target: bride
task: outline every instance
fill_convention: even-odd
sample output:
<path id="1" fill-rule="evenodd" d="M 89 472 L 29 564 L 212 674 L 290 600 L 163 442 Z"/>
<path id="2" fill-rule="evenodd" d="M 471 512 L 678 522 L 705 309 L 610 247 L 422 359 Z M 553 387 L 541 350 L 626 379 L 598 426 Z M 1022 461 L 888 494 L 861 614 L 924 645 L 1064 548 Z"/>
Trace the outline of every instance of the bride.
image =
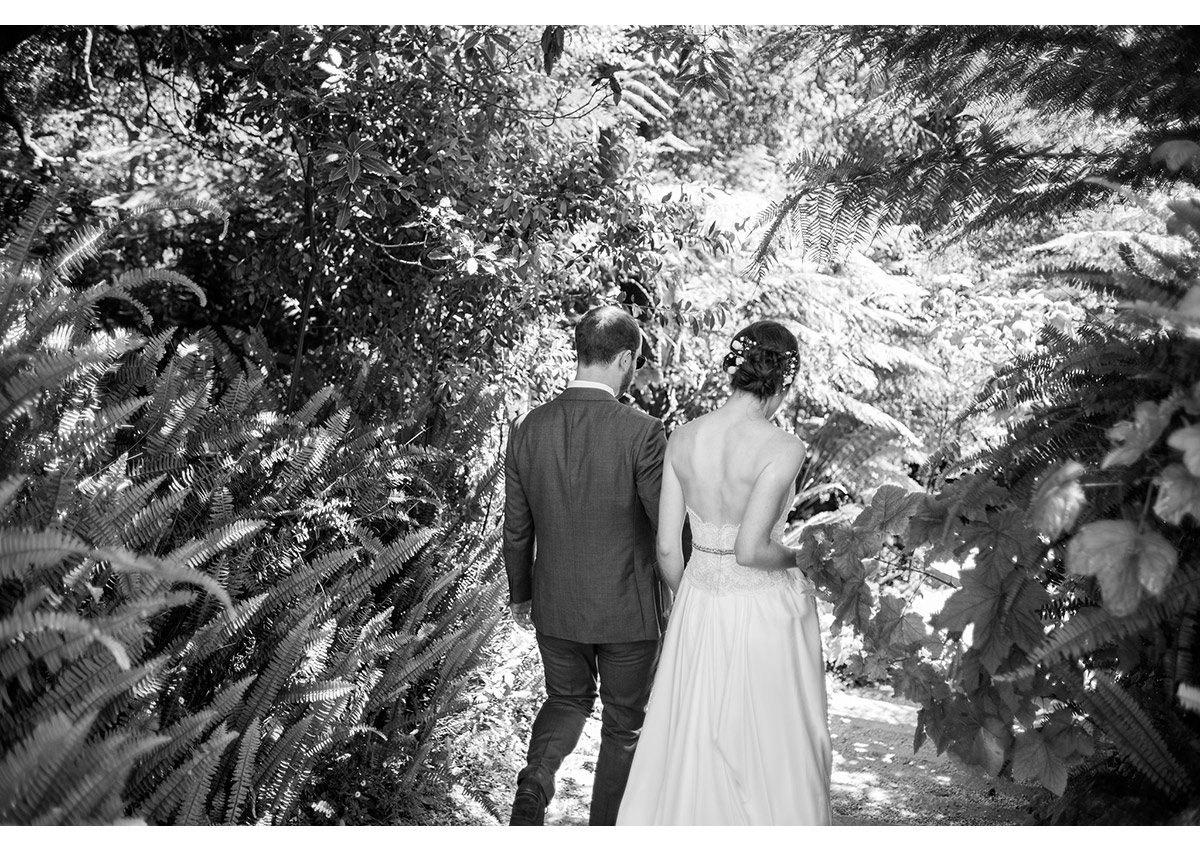
<path id="1" fill-rule="evenodd" d="M 657 536 L 660 569 L 676 596 L 643 727 L 617 820 L 618 825 L 829 825 L 831 820 L 829 801 L 831 751 L 818 620 L 810 585 L 795 567 L 796 552 L 779 541 L 805 450 L 804 442 L 770 423 L 797 371 L 800 350 L 794 334 L 776 321 L 759 321 L 738 332 L 724 361 L 734 392 L 721 408 L 678 428 L 670 438 L 664 461 Z M 685 571 L 681 540 L 685 514 L 691 519 L 694 551 Z"/>

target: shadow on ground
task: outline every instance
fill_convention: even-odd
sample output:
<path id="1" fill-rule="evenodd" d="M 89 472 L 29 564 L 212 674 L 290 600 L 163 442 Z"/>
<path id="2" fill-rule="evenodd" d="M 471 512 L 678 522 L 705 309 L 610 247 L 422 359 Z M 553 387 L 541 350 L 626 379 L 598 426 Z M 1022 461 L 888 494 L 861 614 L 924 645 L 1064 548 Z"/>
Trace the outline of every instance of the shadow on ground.
<path id="1" fill-rule="evenodd" d="M 890 689 L 852 690 L 829 681 L 829 719 L 834 748 L 831 802 L 835 825 L 1020 825 L 1033 823 L 1030 803 L 1038 790 L 976 774 L 952 761 L 948 755 L 938 756 L 928 742 L 914 755 L 912 745 L 917 710 L 912 704 L 889 696 Z M 589 720 L 578 748 L 564 763 L 558 775 L 558 790 L 547 811 L 546 825 L 586 825 L 593 773 L 599 745 L 599 719 L 598 714 Z"/>

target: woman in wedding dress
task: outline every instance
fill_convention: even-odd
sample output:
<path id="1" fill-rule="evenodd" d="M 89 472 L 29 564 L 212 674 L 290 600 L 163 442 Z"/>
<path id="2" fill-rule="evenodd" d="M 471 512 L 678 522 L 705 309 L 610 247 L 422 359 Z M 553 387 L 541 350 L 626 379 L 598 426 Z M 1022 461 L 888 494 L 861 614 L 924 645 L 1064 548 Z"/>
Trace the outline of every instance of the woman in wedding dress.
<path id="1" fill-rule="evenodd" d="M 732 395 L 721 408 L 678 428 L 669 440 L 663 467 L 658 533 L 658 557 L 665 580 L 676 594 L 646 716 L 617 820 L 618 825 L 828 825 L 831 749 L 818 619 L 811 585 L 796 567 L 796 551 L 783 546 L 780 537 L 805 451 L 804 442 L 770 423 L 797 371 L 799 350 L 795 336 L 780 323 L 762 320 L 737 333 L 723 364 L 731 375 Z M 681 540 L 685 515 L 690 517 L 694 550 L 685 571 Z"/>

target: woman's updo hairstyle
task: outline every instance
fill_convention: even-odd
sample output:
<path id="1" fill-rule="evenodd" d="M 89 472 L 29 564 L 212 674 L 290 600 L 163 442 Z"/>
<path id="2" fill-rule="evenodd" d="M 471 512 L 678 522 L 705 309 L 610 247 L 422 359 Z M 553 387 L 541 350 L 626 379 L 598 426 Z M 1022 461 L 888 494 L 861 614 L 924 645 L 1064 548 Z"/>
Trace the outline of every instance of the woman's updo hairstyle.
<path id="1" fill-rule="evenodd" d="M 731 341 L 729 353 L 725 357 L 722 365 L 731 376 L 731 384 L 734 389 L 742 390 L 762 399 L 769 398 L 789 386 L 794 380 L 799 365 L 799 346 L 796 336 L 785 326 L 772 320 L 760 320 L 739 331 Z"/>

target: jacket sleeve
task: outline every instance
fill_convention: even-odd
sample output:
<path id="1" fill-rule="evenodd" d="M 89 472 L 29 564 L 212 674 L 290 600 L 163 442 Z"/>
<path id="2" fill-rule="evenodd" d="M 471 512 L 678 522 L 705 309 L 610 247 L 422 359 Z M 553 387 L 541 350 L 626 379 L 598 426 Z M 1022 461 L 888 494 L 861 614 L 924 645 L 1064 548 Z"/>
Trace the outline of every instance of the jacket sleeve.
<path id="1" fill-rule="evenodd" d="M 503 532 L 503 554 L 509 585 L 510 603 L 522 603 L 532 599 L 532 568 L 534 552 L 534 523 L 517 465 L 515 445 L 518 431 L 524 418 L 519 418 L 512 425 L 507 443 L 505 459 L 505 502 Z"/>
<path id="2" fill-rule="evenodd" d="M 654 530 L 657 531 L 659 502 L 661 486 L 662 468 L 666 446 L 665 429 L 661 421 L 656 419 L 646 430 L 637 452 L 635 463 L 636 485 L 640 500 Z"/>

